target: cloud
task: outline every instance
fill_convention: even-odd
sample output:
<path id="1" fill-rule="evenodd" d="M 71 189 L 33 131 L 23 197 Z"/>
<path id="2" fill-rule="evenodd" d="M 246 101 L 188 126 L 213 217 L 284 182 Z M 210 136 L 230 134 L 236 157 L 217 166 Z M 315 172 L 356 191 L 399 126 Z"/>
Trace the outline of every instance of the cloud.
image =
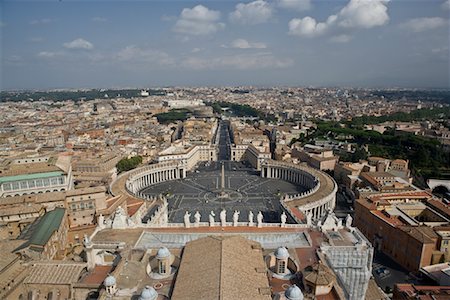
<path id="1" fill-rule="evenodd" d="M 352 38 L 350 35 L 342 34 L 340 35 L 334 36 L 330 39 L 332 42 L 339 43 L 345 43 L 349 42 Z"/>
<path id="2" fill-rule="evenodd" d="M 174 65 L 174 61 L 172 57 L 168 54 L 164 52 L 159 50 L 149 49 L 144 49 L 135 45 L 131 45 L 124 48 L 114 55 L 114 59 L 124 62 L 136 63 L 139 64 L 146 63 L 146 64 L 150 63 L 155 65 L 166 66 Z"/>
<path id="3" fill-rule="evenodd" d="M 448 24 L 448 20 L 438 17 L 424 17 L 422 18 L 418 18 L 412 19 L 400 25 L 402 28 L 415 32 L 421 32 L 430 30 L 438 28 L 444 26 Z"/>
<path id="4" fill-rule="evenodd" d="M 288 58 L 282 59 L 275 58 L 271 53 L 265 52 L 259 52 L 261 53 L 233 55 L 213 58 L 195 57 L 190 57 L 181 62 L 181 66 L 189 69 L 200 70 L 232 69 L 243 70 L 252 70 L 274 68 L 285 68 L 293 65 L 293 60 Z"/>
<path id="5" fill-rule="evenodd" d="M 387 4 L 389 0 L 350 0 L 345 7 L 341 9 L 337 15 L 330 15 L 325 22 L 319 22 L 315 19 L 309 16 L 301 19 L 297 18 L 292 19 L 289 23 L 289 34 L 298 36 L 311 37 L 319 36 L 329 32 L 338 32 L 338 35 L 345 35 L 347 31 L 355 29 L 367 29 L 387 24 L 389 20 L 389 16 L 387 10 Z"/>
<path id="6" fill-rule="evenodd" d="M 277 0 L 276 3 L 279 7 L 286 9 L 290 9 L 298 11 L 305 11 L 311 9 L 312 5 L 311 4 L 311 0 Z"/>
<path id="7" fill-rule="evenodd" d="M 289 27 L 289 34 L 292 35 L 310 37 L 318 36 L 324 34 L 327 29 L 329 25 L 327 22 L 318 23 L 314 18 L 306 17 L 302 19 L 295 18 L 290 21 L 288 25 Z"/>
<path id="8" fill-rule="evenodd" d="M 450 10 L 450 0 L 446 0 L 445 2 L 441 4 L 441 8 L 445 10 Z"/>
<path id="9" fill-rule="evenodd" d="M 236 5 L 235 10 L 229 15 L 230 21 L 235 22 L 233 23 L 248 24 L 253 25 L 267 22 L 271 18 L 273 13 L 273 9 L 271 5 L 265 1 L 261 0 L 256 0 L 258 1 L 251 2 L 247 4 L 240 3 Z"/>
<path id="10" fill-rule="evenodd" d="M 30 21 L 30 25 L 39 25 L 48 24 L 52 22 L 53 20 L 49 18 L 41 18 L 43 19 L 39 19 Z"/>
<path id="11" fill-rule="evenodd" d="M 106 22 L 107 20 L 106 18 L 102 17 L 93 17 L 91 20 L 94 22 Z"/>
<path id="12" fill-rule="evenodd" d="M 236 39 L 232 41 L 230 45 L 231 48 L 244 49 L 262 49 L 267 48 L 266 44 L 259 42 L 250 42 L 244 39 Z"/>
<path id="13" fill-rule="evenodd" d="M 198 5 L 191 9 L 189 8 L 184 8 L 181 13 L 179 18 L 173 28 L 174 32 L 192 35 L 205 35 L 212 34 L 225 27 L 225 24 L 218 22 L 220 18 L 220 12 L 218 11 L 211 10 L 206 7 L 201 5 Z"/>
<path id="14" fill-rule="evenodd" d="M 389 16 L 387 12 L 387 8 L 386 4 L 390 0 L 351 0 L 339 13 L 338 17 L 339 19 L 338 24 L 343 27 L 350 28 L 370 28 L 386 24 L 389 20 Z"/>
<path id="15" fill-rule="evenodd" d="M 93 44 L 88 41 L 81 38 L 79 38 L 69 42 L 65 43 L 62 45 L 66 48 L 71 49 L 79 49 L 90 50 L 94 48 Z"/>
<path id="16" fill-rule="evenodd" d="M 60 56 L 63 54 L 59 52 L 43 51 L 37 54 L 38 57 L 43 58 L 53 58 L 59 56 Z"/>

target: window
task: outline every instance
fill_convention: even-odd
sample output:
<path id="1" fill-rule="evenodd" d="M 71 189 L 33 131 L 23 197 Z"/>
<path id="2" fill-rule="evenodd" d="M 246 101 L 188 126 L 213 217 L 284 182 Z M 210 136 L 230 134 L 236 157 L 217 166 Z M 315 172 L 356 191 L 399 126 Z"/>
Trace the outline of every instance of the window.
<path id="1" fill-rule="evenodd" d="M 34 180 L 30 180 L 29 182 L 28 180 L 28 184 L 29 188 L 34 188 L 35 186 L 35 181 Z"/>
<path id="2" fill-rule="evenodd" d="M 28 188 L 27 183 L 26 181 L 22 181 L 21 183 L 20 181 L 20 185 L 21 189 L 27 189 Z"/>
<path id="3" fill-rule="evenodd" d="M 280 261 L 278 271 L 278 273 L 283 274 L 285 273 L 286 266 L 286 262 L 283 260 L 284 261 Z"/>

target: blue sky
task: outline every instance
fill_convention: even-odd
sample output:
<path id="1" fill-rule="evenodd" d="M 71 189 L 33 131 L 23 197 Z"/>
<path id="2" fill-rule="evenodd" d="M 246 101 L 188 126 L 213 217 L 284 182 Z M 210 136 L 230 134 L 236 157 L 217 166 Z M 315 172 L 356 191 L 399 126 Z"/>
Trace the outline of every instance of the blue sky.
<path id="1" fill-rule="evenodd" d="M 222 86 L 251 85 L 381 87 L 426 87 L 449 88 L 449 26 L 450 0 L 429 0 L 419 1 L 397 0 L 351 0 L 343 1 L 289 0 L 220 1 L 13 1 L 0 1 L 1 59 L 1 89 L 91 88 L 174 86 Z"/>

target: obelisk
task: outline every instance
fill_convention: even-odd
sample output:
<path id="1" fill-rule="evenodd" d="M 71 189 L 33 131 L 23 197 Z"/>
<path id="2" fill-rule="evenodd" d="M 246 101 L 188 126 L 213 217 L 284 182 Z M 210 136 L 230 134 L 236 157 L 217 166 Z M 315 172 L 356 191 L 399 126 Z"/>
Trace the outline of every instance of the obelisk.
<path id="1" fill-rule="evenodd" d="M 222 194 L 224 193 L 225 185 L 225 175 L 224 168 L 224 164 L 222 161 L 221 176 L 221 188 Z"/>

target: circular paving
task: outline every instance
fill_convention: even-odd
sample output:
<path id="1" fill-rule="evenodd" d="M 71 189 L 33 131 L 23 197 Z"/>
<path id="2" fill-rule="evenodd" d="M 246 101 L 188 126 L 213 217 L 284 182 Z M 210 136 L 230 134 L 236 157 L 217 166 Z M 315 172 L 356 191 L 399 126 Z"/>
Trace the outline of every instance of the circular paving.
<path id="1" fill-rule="evenodd" d="M 141 193 L 152 196 L 165 195 L 168 201 L 169 215 L 169 222 L 182 224 L 184 215 L 188 211 L 193 216 L 197 210 L 201 213 L 201 222 L 208 222 L 210 213 L 214 211 L 218 222 L 221 209 L 227 210 L 227 221 L 231 222 L 234 210 L 240 211 L 239 221 L 244 222 L 248 221 L 248 215 L 251 210 L 255 216 L 260 210 L 264 217 L 264 222 L 279 223 L 283 208 L 278 200 L 285 194 L 295 194 L 305 191 L 305 188 L 279 179 L 261 178 L 258 172 L 240 162 L 225 161 L 225 188 L 222 197 L 221 180 L 221 164 L 215 161 L 208 166 L 202 164 L 196 171 L 188 173 L 186 178 L 157 184 L 144 188 Z M 288 223 L 294 223 L 293 221 L 288 219 Z"/>

